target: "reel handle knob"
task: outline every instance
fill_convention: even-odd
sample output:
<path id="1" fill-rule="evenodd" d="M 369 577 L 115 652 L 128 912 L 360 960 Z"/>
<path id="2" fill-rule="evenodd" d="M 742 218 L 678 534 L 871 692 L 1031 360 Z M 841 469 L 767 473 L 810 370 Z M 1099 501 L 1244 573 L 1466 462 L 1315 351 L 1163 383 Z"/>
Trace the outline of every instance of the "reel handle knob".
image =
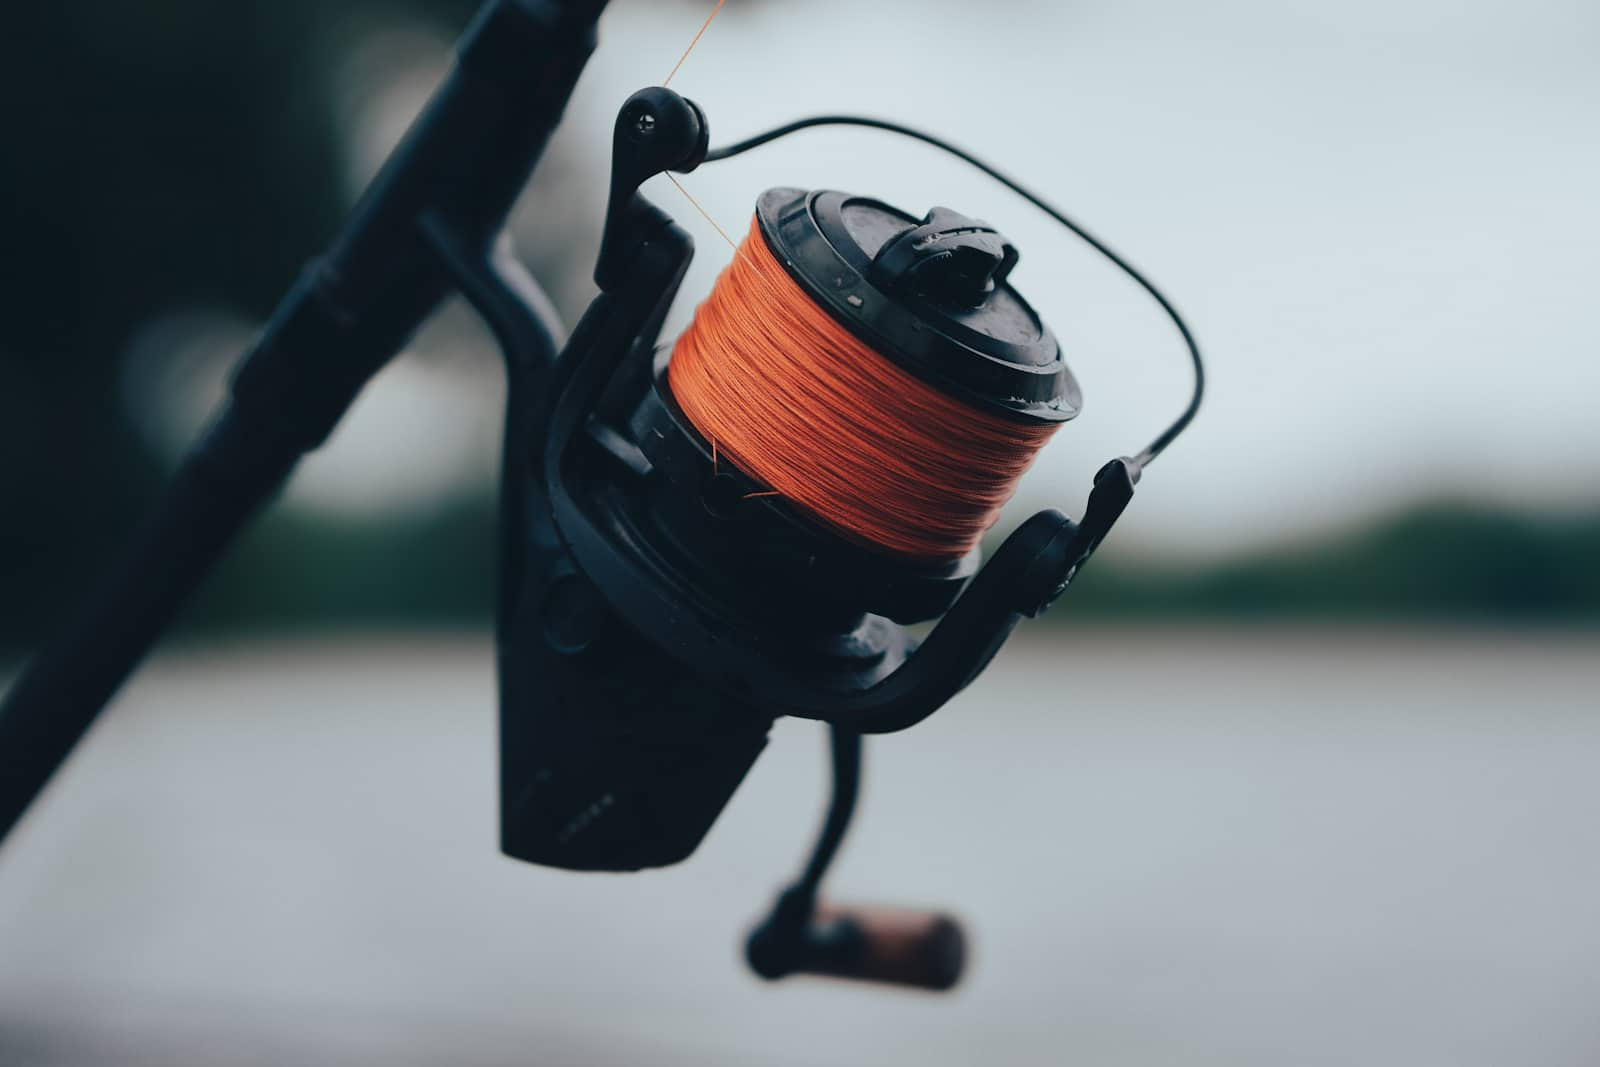
<path id="1" fill-rule="evenodd" d="M 818 901 L 808 922 L 798 929 L 783 922 L 780 913 L 753 931 L 747 944 L 747 957 L 753 969 L 764 978 L 776 979 L 795 974 L 810 974 L 937 991 L 949 990 L 959 981 L 965 963 L 966 939 L 961 926 L 955 918 L 939 912 L 879 906 L 844 905 Z"/>
<path id="2" fill-rule="evenodd" d="M 834 949 L 820 952 L 807 970 L 811 973 L 940 991 L 951 989 L 961 977 L 966 955 L 965 934 L 955 918 L 939 912 L 878 906 L 840 905 L 820 901 L 813 920 L 811 936 Z"/>

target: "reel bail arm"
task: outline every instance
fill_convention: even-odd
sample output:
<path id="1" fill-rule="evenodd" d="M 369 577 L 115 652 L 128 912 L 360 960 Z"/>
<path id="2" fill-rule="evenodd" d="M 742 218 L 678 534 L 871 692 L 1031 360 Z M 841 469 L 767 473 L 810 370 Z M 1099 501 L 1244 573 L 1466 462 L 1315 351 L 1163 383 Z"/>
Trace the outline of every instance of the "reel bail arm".
<path id="1" fill-rule="evenodd" d="M 1138 462 L 1128 457 L 1121 457 L 1107 463 L 1096 473 L 1081 523 L 1070 531 L 1063 530 L 1067 542 L 1062 552 L 1062 562 L 1059 577 L 1044 600 L 1026 614 L 1033 618 L 1041 614 L 1062 595 L 1103 541 L 1131 501 L 1141 472 Z"/>
<path id="2" fill-rule="evenodd" d="M 637 244 L 634 236 L 640 229 L 669 222 L 671 218 L 637 195 L 640 186 L 651 177 L 670 171 L 689 174 L 704 160 L 709 144 L 709 127 L 699 106 L 671 90 L 659 86 L 642 89 L 630 96 L 620 109 L 614 126 L 612 167 L 607 210 L 595 273 L 596 284 L 607 291 L 621 284 Z"/>

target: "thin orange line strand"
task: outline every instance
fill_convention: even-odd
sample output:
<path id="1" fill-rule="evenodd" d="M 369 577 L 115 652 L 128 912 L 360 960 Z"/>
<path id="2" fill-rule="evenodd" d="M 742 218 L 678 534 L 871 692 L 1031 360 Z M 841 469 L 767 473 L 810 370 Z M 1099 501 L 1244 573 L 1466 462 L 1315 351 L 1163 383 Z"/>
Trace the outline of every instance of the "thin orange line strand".
<path id="1" fill-rule="evenodd" d="M 1031 423 L 976 408 L 925 383 L 869 347 L 816 305 L 781 267 L 755 223 L 675 347 L 669 367 L 669 386 L 679 406 L 718 454 L 804 512 L 855 541 L 898 557 L 927 562 L 956 560 L 973 548 L 1015 490 L 1016 484 L 1057 427 L 1052 423 Z"/>
<path id="2" fill-rule="evenodd" d="M 716 4 L 684 52 L 661 85 L 665 88 L 677 74 L 702 37 L 706 32 L 726 2 L 726 0 L 717 0 Z"/>
<path id="3" fill-rule="evenodd" d="M 726 232 L 677 178 L 669 172 L 663 172 L 664 176 L 672 183 L 702 217 L 728 245 L 735 253 L 739 255 L 739 247 Z"/>

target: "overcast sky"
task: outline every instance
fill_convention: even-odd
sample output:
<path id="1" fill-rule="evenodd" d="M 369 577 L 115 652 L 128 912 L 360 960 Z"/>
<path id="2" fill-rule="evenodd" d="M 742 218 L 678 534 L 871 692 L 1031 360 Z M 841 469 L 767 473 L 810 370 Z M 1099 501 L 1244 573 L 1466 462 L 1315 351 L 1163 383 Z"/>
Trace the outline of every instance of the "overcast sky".
<path id="1" fill-rule="evenodd" d="M 716 143 L 807 112 L 854 110 L 913 121 L 944 133 L 1020 176 L 1149 270 L 1190 317 L 1211 359 L 1213 390 L 1197 427 L 1151 470 L 1128 524 L 1131 539 L 1167 551 L 1210 551 L 1327 528 L 1421 494 L 1474 494 L 1565 509 L 1600 503 L 1600 299 L 1600 5 L 1550 2 L 1287 2 L 1283 0 L 849 3 L 832 0 L 747 5 L 731 0 L 673 85 L 707 109 Z M 1029 207 L 952 161 L 882 134 L 822 130 L 689 176 L 685 183 L 731 233 L 742 232 L 759 191 L 774 185 L 845 188 L 920 210 L 940 202 L 997 223 L 1024 252 L 1014 278 L 1059 334 L 1086 391 L 1085 414 L 1061 433 L 1026 485 L 1024 506 L 1059 501 L 1075 511 L 1099 461 L 1137 448 L 1182 404 L 1187 379 L 1178 340 L 1148 300 Z M 624 2 L 607 15 L 599 53 L 573 109 L 599 131 L 628 90 L 661 80 L 701 20 L 694 7 Z M 669 185 L 653 194 L 696 235 L 701 254 L 684 292 L 703 295 L 729 250 Z"/>

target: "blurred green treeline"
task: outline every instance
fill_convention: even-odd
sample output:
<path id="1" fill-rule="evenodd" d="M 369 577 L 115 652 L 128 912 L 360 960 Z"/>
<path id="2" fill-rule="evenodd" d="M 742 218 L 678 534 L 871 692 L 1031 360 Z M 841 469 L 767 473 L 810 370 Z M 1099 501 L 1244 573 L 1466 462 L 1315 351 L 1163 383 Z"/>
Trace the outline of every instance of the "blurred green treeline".
<path id="1" fill-rule="evenodd" d="M 1534 519 L 1475 506 L 1440 503 L 1393 515 L 1358 532 L 1220 563 L 1167 569 L 1107 552 L 1093 560 L 1071 592 L 1046 618 L 1059 623 L 1095 619 L 1203 619 L 1440 623 L 1592 623 L 1600 620 L 1600 516 L 1567 520 Z M 462 497 L 449 507 L 404 521 L 331 523 L 279 510 L 247 536 L 190 613 L 190 625 L 205 628 L 414 624 L 484 626 L 490 618 L 494 586 L 493 499 L 488 495 Z"/>

